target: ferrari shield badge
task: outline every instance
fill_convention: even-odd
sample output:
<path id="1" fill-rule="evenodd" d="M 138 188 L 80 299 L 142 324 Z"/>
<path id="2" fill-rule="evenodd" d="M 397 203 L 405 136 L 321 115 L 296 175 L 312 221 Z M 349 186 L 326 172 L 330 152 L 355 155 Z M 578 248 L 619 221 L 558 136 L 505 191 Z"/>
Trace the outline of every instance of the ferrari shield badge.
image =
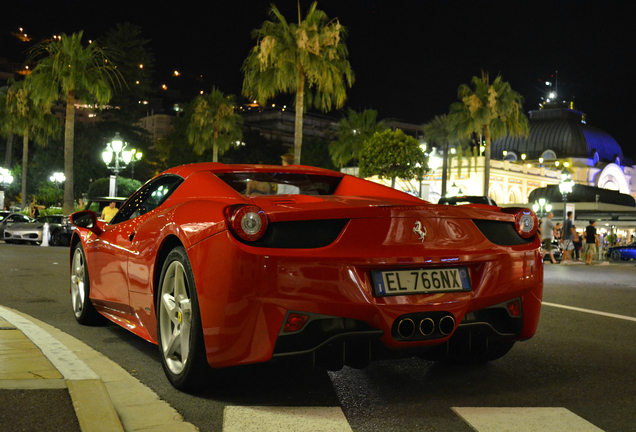
<path id="1" fill-rule="evenodd" d="M 415 223 L 415 227 L 413 228 L 413 232 L 419 236 L 419 240 L 423 242 L 425 240 L 427 232 L 425 227 L 423 227 L 421 222 L 420 221 L 416 221 Z"/>

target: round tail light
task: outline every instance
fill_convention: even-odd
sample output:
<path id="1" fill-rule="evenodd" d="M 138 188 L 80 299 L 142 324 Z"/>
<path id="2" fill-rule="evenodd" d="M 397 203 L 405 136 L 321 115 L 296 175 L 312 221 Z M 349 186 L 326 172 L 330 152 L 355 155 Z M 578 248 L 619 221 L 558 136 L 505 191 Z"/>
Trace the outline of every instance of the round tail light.
<path id="1" fill-rule="evenodd" d="M 529 238 L 535 235 L 538 229 L 538 219 L 534 211 L 526 208 L 515 208 L 513 209 L 509 208 L 507 209 L 503 209 L 505 212 L 514 214 L 515 220 L 515 227 L 517 232 L 521 237 L 525 238 Z"/>
<path id="2" fill-rule="evenodd" d="M 228 218 L 231 230 L 242 239 L 246 241 L 255 241 L 261 238 L 264 234 L 267 228 L 268 224 L 267 216 L 263 210 L 256 206 L 250 205 L 246 205 L 233 208 Z"/>

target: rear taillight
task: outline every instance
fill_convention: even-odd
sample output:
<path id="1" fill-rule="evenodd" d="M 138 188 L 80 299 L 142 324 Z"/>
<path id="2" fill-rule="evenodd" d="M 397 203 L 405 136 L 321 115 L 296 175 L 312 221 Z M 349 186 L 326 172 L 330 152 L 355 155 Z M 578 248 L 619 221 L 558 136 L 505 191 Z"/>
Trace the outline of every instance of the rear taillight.
<path id="1" fill-rule="evenodd" d="M 515 218 L 515 227 L 518 234 L 524 238 L 530 238 L 536 234 L 538 227 L 538 219 L 534 211 L 526 208 L 503 208 L 504 212 L 513 214 Z"/>
<path id="2" fill-rule="evenodd" d="M 249 205 L 239 206 L 229 209 L 227 216 L 230 228 L 237 236 L 246 241 L 255 241 L 261 238 L 264 234 L 267 228 L 268 224 L 267 216 L 263 210 L 256 206 Z"/>

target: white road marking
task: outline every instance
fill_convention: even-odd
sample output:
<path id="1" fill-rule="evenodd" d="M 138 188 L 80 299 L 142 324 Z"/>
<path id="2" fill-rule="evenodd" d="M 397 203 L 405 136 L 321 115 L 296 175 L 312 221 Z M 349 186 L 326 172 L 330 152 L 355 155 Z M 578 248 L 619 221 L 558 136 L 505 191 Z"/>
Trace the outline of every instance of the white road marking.
<path id="1" fill-rule="evenodd" d="M 222 431 L 227 432 L 270 432 L 287 431 L 302 432 L 319 431 L 342 432 L 351 432 L 352 430 L 340 407 L 278 407 L 265 406 L 261 407 L 249 406 L 228 406 L 224 407 L 223 426 Z"/>
<path id="2" fill-rule="evenodd" d="M 546 302 L 542 302 L 542 305 L 550 306 L 560 308 L 581 312 L 603 316 L 619 319 L 636 322 L 636 318 L 634 317 L 627 316 L 609 313 L 587 309 L 557 304 Z"/>
<path id="3" fill-rule="evenodd" d="M 453 407 L 452 409 L 461 417 L 477 432 L 543 432 L 547 431 L 554 432 L 603 432 L 602 430 L 566 409 L 554 407 L 538 408 L 525 407 L 517 408 L 493 408 Z"/>
<path id="4" fill-rule="evenodd" d="M 97 374 L 64 345 L 44 330 L 29 320 L 1 306 L 0 307 L 0 317 L 1 317 L 16 327 L 36 345 L 63 376 L 68 380 L 87 380 L 100 378 Z"/>

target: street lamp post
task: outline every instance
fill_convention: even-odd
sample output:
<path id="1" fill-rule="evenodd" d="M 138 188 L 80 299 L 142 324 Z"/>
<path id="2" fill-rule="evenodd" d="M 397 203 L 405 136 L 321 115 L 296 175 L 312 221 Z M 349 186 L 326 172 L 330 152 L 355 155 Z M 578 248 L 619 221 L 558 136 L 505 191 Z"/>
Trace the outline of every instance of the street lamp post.
<path id="1" fill-rule="evenodd" d="M 54 174 L 50 176 L 49 180 L 55 183 L 55 195 L 54 200 L 56 205 L 57 203 L 57 198 L 59 186 L 59 183 L 61 183 L 65 181 L 65 177 L 64 173 L 59 172 L 55 172 Z"/>
<path id="2" fill-rule="evenodd" d="M 115 136 L 102 153 L 103 160 L 109 169 L 113 171 L 115 178 L 114 188 L 111 187 L 113 196 L 118 196 L 118 181 L 119 173 L 131 162 L 133 155 L 133 151 L 126 151 L 127 144 L 123 141 L 118 132 L 117 131 Z"/>
<path id="3" fill-rule="evenodd" d="M 541 198 L 533 204 L 533 209 L 539 216 L 539 218 L 543 218 L 548 213 L 552 210 L 552 206 L 545 198 Z"/>
<path id="4" fill-rule="evenodd" d="M 567 194 L 571 193 L 574 185 L 574 181 L 570 177 L 570 173 L 567 167 L 567 163 L 564 164 L 564 169 L 561 174 L 561 180 L 559 184 L 559 189 L 563 197 L 563 214 L 564 226 L 567 219 Z"/>
<path id="5" fill-rule="evenodd" d="M 437 152 L 436 148 L 433 148 L 433 151 L 430 153 L 428 161 L 428 167 L 432 170 L 432 174 L 431 172 L 433 183 L 435 180 L 435 172 L 439 167 L 443 165 L 443 160 L 439 155 Z M 420 185 L 420 190 L 421 188 L 421 183 Z"/>
<path id="6" fill-rule="evenodd" d="M 7 168 L 0 168 L 0 209 L 4 209 L 4 191 L 13 181 L 13 177 Z"/>

